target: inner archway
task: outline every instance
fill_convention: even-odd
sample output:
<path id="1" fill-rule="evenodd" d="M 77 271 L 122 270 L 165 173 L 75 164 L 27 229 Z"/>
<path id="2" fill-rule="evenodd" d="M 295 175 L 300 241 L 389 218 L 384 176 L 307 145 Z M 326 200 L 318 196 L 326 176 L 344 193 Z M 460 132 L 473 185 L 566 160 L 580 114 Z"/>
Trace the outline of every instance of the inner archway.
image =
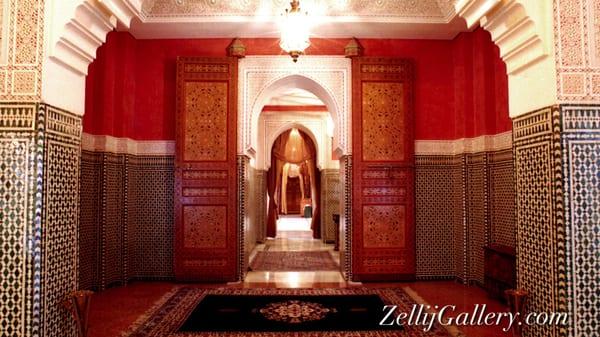
<path id="1" fill-rule="evenodd" d="M 277 138 L 283 133 L 293 128 L 305 133 L 311 140 L 316 148 L 315 169 L 321 173 L 321 189 L 318 193 L 319 205 L 312 205 L 312 211 L 320 209 L 319 242 L 323 244 L 334 244 L 336 239 L 344 242 L 344 236 L 339 234 L 339 230 L 347 230 L 350 226 L 348 217 L 342 219 L 337 226 L 334 222 L 334 214 L 339 217 L 348 213 L 342 200 L 349 199 L 341 195 L 343 178 L 340 173 L 340 161 L 351 154 L 350 138 L 351 122 L 350 114 L 351 92 L 351 60 L 337 56 L 307 56 L 294 65 L 285 56 L 251 57 L 239 60 L 238 107 L 239 114 L 238 123 L 238 154 L 248 158 L 248 165 L 259 181 L 249 183 L 252 197 L 260 202 L 258 207 L 251 207 L 249 213 L 256 212 L 263 214 L 254 215 L 255 229 L 248 230 L 248 225 L 252 226 L 252 220 L 240 224 L 240 231 L 246 233 L 258 230 L 257 242 L 265 242 L 267 236 L 267 172 L 272 166 L 271 149 Z M 250 240 L 242 240 L 240 251 L 247 255 L 241 260 L 248 264 L 252 254 L 252 239 L 250 234 Z M 341 264 L 344 275 L 349 275 L 350 246 L 340 241 L 340 247 L 347 247 L 348 251 L 343 253 Z M 279 104 L 283 99 L 291 102 Z M 240 266 L 245 271 L 245 265 Z"/>
<path id="2" fill-rule="evenodd" d="M 326 240 L 328 236 L 324 231 L 330 231 L 328 224 L 322 224 L 327 219 L 322 215 L 321 207 L 332 202 L 320 198 L 327 198 L 326 184 L 321 184 L 321 180 L 326 180 L 325 172 L 317 166 L 316 155 L 324 149 L 318 148 L 314 140 L 315 134 L 303 125 L 297 124 L 277 133 L 274 141 L 270 142 L 271 164 L 266 174 L 266 190 L 268 207 L 267 212 L 266 237 L 262 244 L 257 245 L 250 254 L 248 272 L 246 276 L 246 282 L 269 281 L 272 276 L 294 282 L 306 282 L 318 276 L 333 282 L 343 282 L 343 276 L 341 272 L 339 246 L 336 241 Z M 290 114 L 284 111 L 270 111 L 275 108 L 271 105 L 263 114 L 262 120 L 270 120 L 274 114 L 284 118 Z M 327 114 L 327 111 L 320 111 L 316 116 Z M 276 110 L 284 110 L 282 105 Z M 331 151 L 330 143 L 328 150 Z"/>

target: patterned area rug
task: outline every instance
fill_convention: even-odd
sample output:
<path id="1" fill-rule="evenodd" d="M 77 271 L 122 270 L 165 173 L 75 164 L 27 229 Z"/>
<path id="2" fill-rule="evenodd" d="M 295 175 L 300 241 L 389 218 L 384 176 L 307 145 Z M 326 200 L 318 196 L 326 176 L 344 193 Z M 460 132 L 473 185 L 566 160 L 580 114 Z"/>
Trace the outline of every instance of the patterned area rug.
<path id="1" fill-rule="evenodd" d="M 339 267 L 328 251 L 258 251 L 250 264 L 250 270 L 255 271 L 308 271 L 339 270 Z"/>
<path id="2" fill-rule="evenodd" d="M 121 335 L 125 337 L 264 337 L 315 337 L 319 336 L 328 337 L 441 337 L 457 336 L 456 332 L 451 333 L 438 325 L 434 325 L 430 331 L 424 331 L 421 326 L 406 326 L 401 330 L 387 331 L 381 330 L 359 331 L 323 331 L 251 332 L 220 331 L 216 332 L 178 332 L 201 301 L 211 295 L 248 296 L 317 296 L 344 296 L 377 295 L 384 303 L 398 306 L 397 312 L 410 312 L 416 302 L 407 292 L 400 288 L 373 289 L 363 288 L 328 289 L 241 289 L 233 288 L 205 289 L 185 287 L 178 287 L 164 296 L 148 313 L 143 316 L 126 332 Z"/>

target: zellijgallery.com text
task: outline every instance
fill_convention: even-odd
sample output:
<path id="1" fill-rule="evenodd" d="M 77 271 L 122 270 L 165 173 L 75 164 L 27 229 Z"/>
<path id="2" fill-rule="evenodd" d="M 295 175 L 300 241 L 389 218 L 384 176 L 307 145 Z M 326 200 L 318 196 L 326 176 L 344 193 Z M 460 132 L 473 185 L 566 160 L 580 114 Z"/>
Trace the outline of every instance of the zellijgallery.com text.
<path id="1" fill-rule="evenodd" d="M 378 324 L 382 326 L 403 325 L 413 325 L 423 326 L 423 331 L 427 332 L 431 330 L 435 323 L 445 326 L 502 326 L 503 332 L 508 332 L 515 324 L 522 325 L 568 325 L 568 315 L 565 313 L 528 313 L 521 320 L 521 313 L 503 312 L 487 312 L 487 304 L 476 304 L 471 312 L 462 312 L 455 316 L 449 316 L 457 310 L 456 305 L 433 306 L 434 312 L 430 305 L 414 304 L 410 312 L 400 312 L 397 305 L 384 305 L 384 317 Z"/>

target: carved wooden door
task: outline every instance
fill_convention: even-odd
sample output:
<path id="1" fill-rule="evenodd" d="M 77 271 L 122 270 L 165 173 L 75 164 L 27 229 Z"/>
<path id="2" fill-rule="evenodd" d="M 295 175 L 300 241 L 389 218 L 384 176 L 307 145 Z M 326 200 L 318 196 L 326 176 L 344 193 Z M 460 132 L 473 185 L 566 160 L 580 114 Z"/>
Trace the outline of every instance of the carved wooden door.
<path id="1" fill-rule="evenodd" d="M 237 245 L 238 241 L 237 224 L 236 130 L 237 126 L 237 59 L 226 57 L 217 58 L 197 57 L 178 58 L 177 67 L 177 88 L 175 184 L 175 227 L 174 268 L 176 279 L 182 281 L 233 281 L 237 279 Z"/>
<path id="2" fill-rule="evenodd" d="M 380 281 L 413 279 L 415 272 L 414 186 L 413 65 L 409 60 L 361 57 L 353 59 L 353 178 L 352 231 L 352 263 L 354 278 L 360 281 Z"/>

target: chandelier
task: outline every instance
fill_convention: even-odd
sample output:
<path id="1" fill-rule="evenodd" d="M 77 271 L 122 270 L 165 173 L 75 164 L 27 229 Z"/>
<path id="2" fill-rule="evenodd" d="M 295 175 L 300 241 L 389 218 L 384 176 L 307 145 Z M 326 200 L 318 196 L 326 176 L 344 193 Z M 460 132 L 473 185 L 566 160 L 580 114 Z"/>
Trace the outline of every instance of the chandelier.
<path id="1" fill-rule="evenodd" d="M 281 32 L 280 47 L 291 56 L 294 62 L 297 62 L 298 57 L 303 54 L 305 49 L 309 47 L 310 43 L 309 36 L 309 26 L 308 13 L 302 13 L 299 6 L 299 0 L 292 0 L 291 4 L 291 9 L 286 9 L 284 19 L 281 24 Z"/>

